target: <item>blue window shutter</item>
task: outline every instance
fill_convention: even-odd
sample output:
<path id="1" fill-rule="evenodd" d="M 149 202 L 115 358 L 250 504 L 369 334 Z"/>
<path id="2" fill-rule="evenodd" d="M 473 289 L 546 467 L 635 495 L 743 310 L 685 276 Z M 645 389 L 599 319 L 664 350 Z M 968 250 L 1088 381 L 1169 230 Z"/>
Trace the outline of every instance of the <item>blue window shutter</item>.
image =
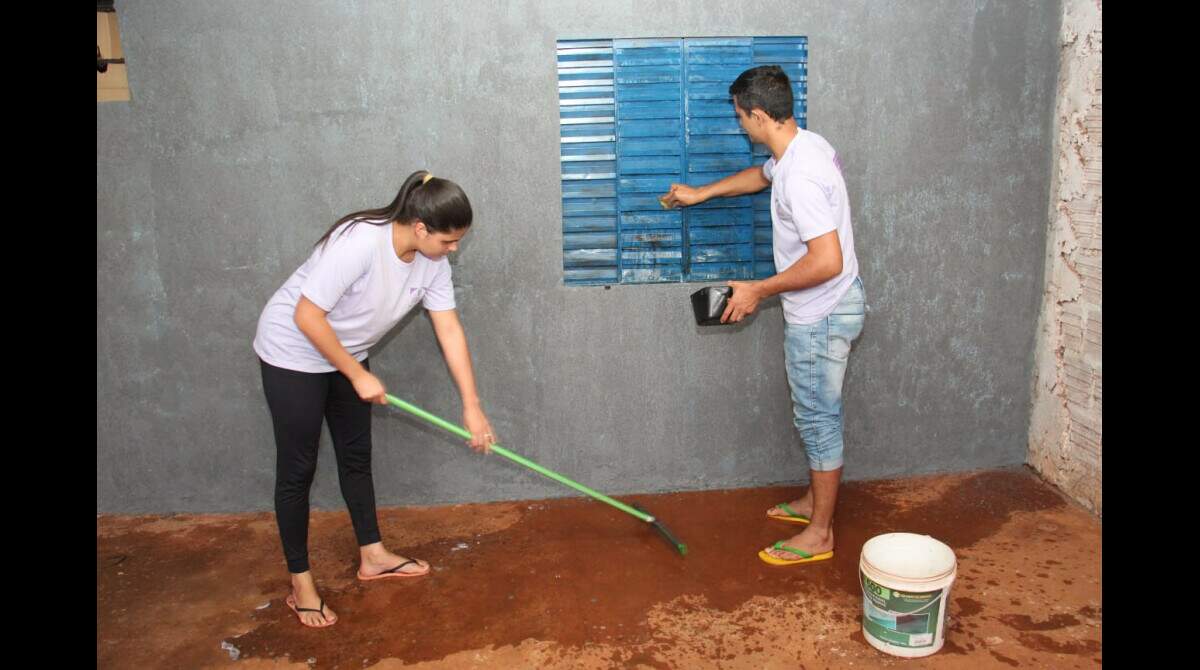
<path id="1" fill-rule="evenodd" d="M 613 42 L 614 77 L 616 86 L 618 239 L 621 279 L 623 283 L 680 282 L 683 275 L 683 213 L 678 210 L 664 210 L 657 199 L 676 182 L 682 182 L 682 115 L 681 64 L 682 39 L 618 39 Z"/>
<path id="2" fill-rule="evenodd" d="M 564 282 L 569 285 L 612 284 L 619 281 L 617 250 L 616 197 L 616 123 L 611 40 L 574 40 L 558 42 L 557 59 L 560 108 L 560 154 L 563 218 L 563 254 Z"/>
<path id="3" fill-rule="evenodd" d="M 754 65 L 778 64 L 788 76 L 792 86 L 794 101 L 794 115 L 800 128 L 807 128 L 807 83 L 808 39 L 802 35 L 794 37 L 754 37 Z"/>
<path id="4" fill-rule="evenodd" d="M 807 127 L 807 37 L 734 37 L 730 38 L 670 38 L 558 41 L 558 56 L 563 204 L 564 280 L 568 285 L 697 281 L 762 278 L 775 274 L 769 190 L 750 196 L 715 199 L 694 207 L 663 210 L 657 199 L 675 182 L 704 185 L 765 161 L 770 154 L 762 145 L 751 145 L 738 123 L 727 89 L 742 71 L 759 64 L 780 64 L 792 82 L 797 124 Z"/>
<path id="5" fill-rule="evenodd" d="M 752 166 L 751 145 L 736 117 L 728 90 L 734 78 L 753 65 L 753 46 L 751 38 L 688 38 L 684 40 L 687 89 L 686 104 L 686 146 L 687 184 L 697 186 L 713 182 Z M 687 281 L 704 281 L 752 278 L 754 261 L 753 216 L 749 197 L 717 198 L 686 209 L 684 218 L 689 246 Z"/>
<path id="6" fill-rule="evenodd" d="M 808 48 L 807 37 L 753 37 L 753 65 L 778 64 L 785 71 L 791 83 L 794 101 L 793 112 L 799 128 L 806 128 L 806 106 Z M 754 224 L 754 267 L 753 276 L 757 279 L 766 278 L 776 274 L 772 246 L 772 222 L 770 210 L 770 189 L 752 196 Z M 752 151 L 754 164 L 761 165 L 770 157 L 769 150 L 764 145 L 755 144 Z"/>

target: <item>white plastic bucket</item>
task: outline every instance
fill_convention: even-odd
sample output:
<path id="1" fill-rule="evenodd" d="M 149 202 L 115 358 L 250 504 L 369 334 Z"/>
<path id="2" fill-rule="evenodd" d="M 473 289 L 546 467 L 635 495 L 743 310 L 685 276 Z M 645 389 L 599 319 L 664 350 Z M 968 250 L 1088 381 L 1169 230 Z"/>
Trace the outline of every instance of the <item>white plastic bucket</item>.
<path id="1" fill-rule="evenodd" d="M 863 593 L 863 635 L 870 645 L 888 654 L 904 657 L 924 657 L 935 653 L 943 646 L 945 621 L 950 589 L 956 577 L 956 555 L 947 545 L 929 536 L 909 533 L 888 533 L 871 538 L 863 546 L 860 558 L 860 583 Z"/>

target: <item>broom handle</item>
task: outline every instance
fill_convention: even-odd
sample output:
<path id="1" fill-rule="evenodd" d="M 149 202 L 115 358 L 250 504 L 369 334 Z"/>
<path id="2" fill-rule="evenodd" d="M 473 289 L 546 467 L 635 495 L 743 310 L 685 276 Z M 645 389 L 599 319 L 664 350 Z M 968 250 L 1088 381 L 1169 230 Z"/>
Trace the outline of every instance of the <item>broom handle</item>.
<path id="1" fill-rule="evenodd" d="M 649 523 L 654 523 L 654 517 L 631 507 L 606 495 L 568 478 L 516 453 L 510 451 L 496 444 L 491 444 L 489 449 L 515 462 L 618 509 Z M 471 433 L 463 428 L 396 397 L 390 394 L 385 394 L 389 403 L 449 432 L 468 440 L 472 438 Z"/>

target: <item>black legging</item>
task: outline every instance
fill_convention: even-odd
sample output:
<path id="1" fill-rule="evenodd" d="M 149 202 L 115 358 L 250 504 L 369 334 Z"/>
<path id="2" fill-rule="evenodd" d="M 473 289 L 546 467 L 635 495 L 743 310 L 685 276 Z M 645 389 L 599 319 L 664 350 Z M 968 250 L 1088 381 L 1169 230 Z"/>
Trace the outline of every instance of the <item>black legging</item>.
<path id="1" fill-rule="evenodd" d="M 289 571 L 294 574 L 309 571 L 307 543 L 309 515 L 309 492 L 316 469 L 318 447 L 323 417 L 327 421 L 336 456 L 341 491 L 348 508 L 359 546 L 380 542 L 371 469 L 371 405 L 361 400 L 350 382 L 341 372 L 309 373 L 278 368 L 260 360 L 264 391 L 272 417 L 277 450 L 275 496 L 276 518 Z M 365 359 L 362 366 L 370 370 Z"/>

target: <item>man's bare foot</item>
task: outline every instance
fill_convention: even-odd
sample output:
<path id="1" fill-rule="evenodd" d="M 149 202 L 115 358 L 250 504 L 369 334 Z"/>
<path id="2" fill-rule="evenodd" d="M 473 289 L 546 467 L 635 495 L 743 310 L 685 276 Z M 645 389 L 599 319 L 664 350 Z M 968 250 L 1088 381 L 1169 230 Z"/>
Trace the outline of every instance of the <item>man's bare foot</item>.
<path id="1" fill-rule="evenodd" d="M 816 555 L 832 551 L 834 547 L 834 537 L 831 529 L 821 529 L 810 526 L 802 532 L 784 541 L 783 546 L 799 550 L 811 555 Z M 797 560 L 799 556 L 791 552 L 773 548 L 765 549 L 767 554 L 782 560 Z"/>
<path id="2" fill-rule="evenodd" d="M 798 516 L 810 520 L 813 512 L 813 503 L 811 494 L 806 494 L 805 496 L 789 503 L 784 503 L 770 508 L 767 512 L 768 517 L 776 517 L 785 520 L 793 520 Z"/>

